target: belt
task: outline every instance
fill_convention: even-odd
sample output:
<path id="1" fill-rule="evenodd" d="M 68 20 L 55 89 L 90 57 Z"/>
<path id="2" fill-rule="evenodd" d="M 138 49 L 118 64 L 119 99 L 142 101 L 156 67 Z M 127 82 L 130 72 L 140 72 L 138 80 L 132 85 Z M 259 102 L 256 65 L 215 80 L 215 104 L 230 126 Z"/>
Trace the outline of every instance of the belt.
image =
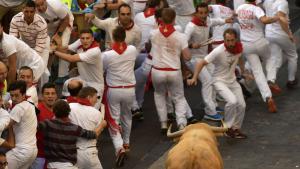
<path id="1" fill-rule="evenodd" d="M 169 68 L 161 68 L 154 66 L 153 67 L 154 69 L 162 71 L 176 71 L 179 69 Z"/>
<path id="2" fill-rule="evenodd" d="M 134 88 L 136 86 L 134 85 L 130 85 L 126 86 L 107 86 L 110 88 Z"/>

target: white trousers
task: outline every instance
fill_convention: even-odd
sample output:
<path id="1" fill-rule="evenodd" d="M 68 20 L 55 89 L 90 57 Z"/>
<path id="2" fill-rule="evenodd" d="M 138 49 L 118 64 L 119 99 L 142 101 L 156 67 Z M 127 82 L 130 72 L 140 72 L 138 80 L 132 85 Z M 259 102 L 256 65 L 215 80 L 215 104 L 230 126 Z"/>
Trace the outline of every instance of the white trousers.
<path id="1" fill-rule="evenodd" d="M 154 69 L 152 69 L 152 80 L 155 91 L 154 94 L 154 99 L 159 118 L 160 122 L 165 122 L 168 120 L 167 115 L 167 106 L 166 95 L 168 91 L 170 98 L 173 102 L 175 106 L 175 111 L 177 124 L 179 125 L 183 125 L 185 126 L 187 122 L 185 115 L 186 115 L 186 103 L 184 94 L 182 74 L 180 70 L 176 71 L 162 71 Z"/>
<path id="2" fill-rule="evenodd" d="M 138 68 L 135 71 L 136 84 L 135 89 L 136 99 L 134 99 L 133 105 L 132 109 L 135 110 L 141 108 L 143 104 L 144 100 L 145 86 L 147 82 L 148 79 L 147 79 L 150 73 L 152 65 L 145 63 L 147 62 L 142 62 L 144 63 Z"/>
<path id="3" fill-rule="evenodd" d="M 264 38 L 261 39 L 255 42 L 243 42 L 243 44 L 244 54 L 250 66 L 255 79 L 257 85 L 259 89 L 263 99 L 265 102 L 267 97 L 272 97 L 272 94 L 270 89 L 267 83 L 267 80 L 263 70 L 262 63 L 260 59 L 265 62 L 266 66 L 266 69 L 267 77 L 270 73 L 272 64 L 270 55 L 269 42 Z"/>
<path id="4" fill-rule="evenodd" d="M 287 36 L 277 35 L 275 36 L 271 36 L 266 38 L 270 41 L 271 61 L 271 68 L 270 75 L 267 77 L 269 81 L 275 82 L 278 70 L 281 67 L 282 63 L 282 57 L 286 58 L 288 62 L 288 80 L 291 81 L 295 80 L 295 76 L 297 71 L 297 65 L 298 57 L 297 50 L 295 45 Z"/>
<path id="5" fill-rule="evenodd" d="M 227 127 L 229 128 L 240 129 L 242 125 L 245 113 L 245 110 L 246 106 L 242 90 L 238 82 L 234 81 L 233 83 L 227 84 L 223 82 L 218 81 L 213 83 L 217 92 L 224 98 L 226 102 L 225 107 L 225 112 L 224 121 Z"/>
<path id="6" fill-rule="evenodd" d="M 98 157 L 98 151 L 96 147 L 90 147 L 92 148 L 81 149 L 77 149 L 77 165 L 79 169 L 102 169 L 102 166 Z"/>
<path id="7" fill-rule="evenodd" d="M 28 169 L 32 164 L 36 158 L 37 154 L 37 148 L 29 148 L 27 149 L 16 147 L 6 153 L 6 156 L 8 164 L 8 169 Z"/>
<path id="8" fill-rule="evenodd" d="M 78 169 L 78 167 L 69 162 L 50 162 L 52 163 L 48 163 L 47 166 L 48 169 Z"/>
<path id="9" fill-rule="evenodd" d="M 214 88 L 212 84 L 213 84 L 213 79 L 211 75 L 212 71 L 213 73 L 214 66 L 213 64 L 209 64 L 208 67 L 204 67 L 198 76 L 198 80 L 201 82 L 202 86 L 201 93 L 202 91 L 202 96 L 205 106 L 205 113 L 209 115 L 215 115 L 216 113 L 216 104 L 215 95 L 216 93 Z M 187 62 L 187 65 L 190 70 L 193 71 L 195 66 L 200 59 L 201 58 L 193 58 L 191 61 Z"/>
<path id="10" fill-rule="evenodd" d="M 62 59 L 59 59 L 58 78 L 59 77 L 63 77 L 68 75 L 68 72 L 70 63 Z M 67 48 L 69 43 L 72 30 L 71 27 L 66 27 L 66 28 L 63 32 L 62 37 L 61 35 L 62 41 L 62 46 Z"/>
<path id="11" fill-rule="evenodd" d="M 132 123 L 132 117 L 131 108 L 133 101 L 135 98 L 135 92 L 134 88 L 109 88 L 107 92 L 107 97 L 111 116 L 115 121 L 117 124 L 121 126 L 122 132 L 122 133 L 109 130 L 116 152 L 123 147 L 123 144 L 129 144 L 130 140 L 130 136 Z"/>

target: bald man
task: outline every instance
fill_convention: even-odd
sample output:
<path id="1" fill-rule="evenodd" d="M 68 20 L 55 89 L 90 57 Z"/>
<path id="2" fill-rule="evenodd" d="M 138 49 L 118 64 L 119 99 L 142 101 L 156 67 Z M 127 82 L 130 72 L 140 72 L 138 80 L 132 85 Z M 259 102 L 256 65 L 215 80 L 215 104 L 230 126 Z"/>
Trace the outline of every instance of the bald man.
<path id="1" fill-rule="evenodd" d="M 83 87 L 83 81 L 76 79 L 71 79 L 68 84 L 67 87 L 69 94 L 69 95 L 66 99 L 68 103 L 73 103 L 77 102 L 77 96 L 79 92 Z"/>

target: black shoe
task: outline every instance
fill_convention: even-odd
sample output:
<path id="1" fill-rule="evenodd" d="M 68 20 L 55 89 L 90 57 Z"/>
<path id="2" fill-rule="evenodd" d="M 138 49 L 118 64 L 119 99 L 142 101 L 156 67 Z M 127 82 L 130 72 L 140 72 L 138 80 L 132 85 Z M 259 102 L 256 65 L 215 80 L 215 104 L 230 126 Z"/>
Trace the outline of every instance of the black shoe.
<path id="1" fill-rule="evenodd" d="M 132 110 L 132 118 L 135 120 L 141 121 L 144 120 L 143 112 L 141 108 L 140 109 Z"/>
<path id="2" fill-rule="evenodd" d="M 167 113 L 167 117 L 169 121 L 173 121 L 172 122 L 176 120 L 176 114 L 172 112 L 173 113 Z"/>
<path id="3" fill-rule="evenodd" d="M 296 87 L 298 84 L 298 79 L 293 80 L 295 81 L 288 81 L 286 85 L 288 89 L 292 89 L 296 88 Z"/>
<path id="4" fill-rule="evenodd" d="M 187 125 L 194 124 L 199 122 L 200 121 L 193 116 L 187 119 Z"/>
<path id="5" fill-rule="evenodd" d="M 124 164 L 124 160 L 126 155 L 125 150 L 126 149 L 120 149 L 117 155 L 116 162 L 116 166 L 118 167 L 122 167 Z"/>

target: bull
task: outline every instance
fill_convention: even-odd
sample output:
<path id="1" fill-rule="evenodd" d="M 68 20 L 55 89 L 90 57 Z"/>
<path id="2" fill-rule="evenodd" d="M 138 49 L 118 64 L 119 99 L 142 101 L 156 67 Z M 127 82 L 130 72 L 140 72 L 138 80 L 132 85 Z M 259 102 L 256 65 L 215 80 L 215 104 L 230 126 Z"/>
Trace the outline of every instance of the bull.
<path id="1" fill-rule="evenodd" d="M 171 132 L 171 127 L 168 128 L 167 136 L 173 138 L 179 138 L 179 142 L 169 151 L 165 165 L 166 165 L 166 169 L 222 169 L 224 168 L 222 159 L 220 153 L 218 149 L 218 145 L 216 136 L 220 136 L 227 131 L 227 127 L 212 127 L 207 124 L 203 123 L 193 124 L 188 126 L 182 130 L 172 133 Z"/>

